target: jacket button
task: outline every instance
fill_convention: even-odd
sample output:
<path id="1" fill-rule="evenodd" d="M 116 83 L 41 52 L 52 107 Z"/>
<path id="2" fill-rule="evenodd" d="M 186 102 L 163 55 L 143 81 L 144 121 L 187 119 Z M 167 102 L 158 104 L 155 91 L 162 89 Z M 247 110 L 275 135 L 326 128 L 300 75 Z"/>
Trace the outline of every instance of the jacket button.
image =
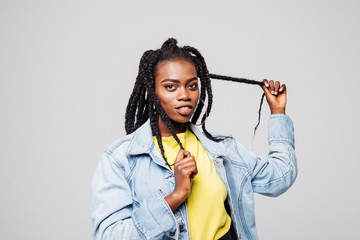
<path id="1" fill-rule="evenodd" d="M 218 162 L 220 161 L 216 160 L 216 164 L 220 163 Z"/>

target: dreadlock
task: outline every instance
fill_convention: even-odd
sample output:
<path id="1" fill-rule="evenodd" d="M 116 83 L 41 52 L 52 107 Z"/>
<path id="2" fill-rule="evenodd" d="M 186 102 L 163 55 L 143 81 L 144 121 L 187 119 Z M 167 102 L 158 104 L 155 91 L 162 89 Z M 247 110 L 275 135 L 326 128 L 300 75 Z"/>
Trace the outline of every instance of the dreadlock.
<path id="1" fill-rule="evenodd" d="M 216 142 L 224 140 L 224 138 L 212 136 L 207 130 L 205 126 L 205 121 L 211 112 L 213 97 L 210 78 L 239 82 L 250 84 L 263 85 L 262 82 L 240 78 L 236 78 L 212 74 L 209 73 L 204 59 L 198 50 L 190 46 L 178 47 L 176 39 L 170 38 L 164 42 L 161 48 L 157 50 L 149 50 L 144 53 L 140 61 L 138 75 L 126 109 L 125 120 L 125 125 L 126 133 L 129 134 L 136 130 L 150 118 L 151 129 L 157 140 L 162 156 L 170 168 L 170 166 L 165 155 L 158 123 L 158 117 L 160 117 L 182 150 L 184 148 L 176 134 L 171 120 L 167 115 L 161 105 L 155 93 L 155 78 L 157 66 L 162 63 L 177 59 L 181 59 L 189 61 L 194 65 L 200 80 L 200 100 L 190 121 L 195 125 L 199 118 L 207 97 L 207 107 L 205 113 L 201 118 L 202 128 L 206 136 L 210 139 Z M 254 135 L 260 122 L 260 113 L 263 100 L 265 95 L 263 94 L 260 105 L 258 123 L 254 130 Z"/>
<path id="2" fill-rule="evenodd" d="M 249 84 L 263 86 L 264 84 L 263 82 L 252 80 L 247 79 L 243 78 L 238 78 L 226 76 L 214 74 L 209 74 L 210 76 L 210 78 L 236 82 Z M 261 117 L 261 112 L 263 101 L 264 101 L 265 93 L 263 93 L 261 98 L 260 105 L 258 112 L 258 122 L 254 129 L 254 133 L 253 136 L 255 136 L 256 131 L 260 123 Z"/>

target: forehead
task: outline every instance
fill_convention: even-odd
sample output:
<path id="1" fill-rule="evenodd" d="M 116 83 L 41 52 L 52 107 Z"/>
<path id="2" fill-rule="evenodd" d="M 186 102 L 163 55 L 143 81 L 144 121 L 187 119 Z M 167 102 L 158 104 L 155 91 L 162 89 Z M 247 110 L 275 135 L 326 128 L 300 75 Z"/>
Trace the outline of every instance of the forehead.
<path id="1" fill-rule="evenodd" d="M 175 60 L 166 61 L 158 64 L 156 68 L 155 76 L 156 80 L 159 80 L 167 78 L 176 79 L 180 80 L 189 78 L 196 77 L 197 73 L 194 64 L 186 60 L 182 59 L 173 59 Z"/>

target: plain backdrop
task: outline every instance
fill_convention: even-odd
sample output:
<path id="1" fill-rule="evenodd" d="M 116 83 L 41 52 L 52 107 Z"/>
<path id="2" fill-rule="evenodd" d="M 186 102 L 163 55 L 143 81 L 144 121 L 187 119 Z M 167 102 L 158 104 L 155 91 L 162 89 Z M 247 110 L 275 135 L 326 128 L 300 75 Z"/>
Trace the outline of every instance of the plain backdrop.
<path id="1" fill-rule="evenodd" d="M 110 143 L 124 135 L 124 118 L 126 105 L 134 84 L 140 58 L 145 50 L 159 48 L 168 37 L 176 37 L 181 45 L 190 45 L 199 49 L 205 58 L 210 72 L 259 80 L 266 78 L 278 80 L 287 84 L 288 90 L 287 113 L 294 121 L 299 175 L 291 190 L 277 198 L 272 198 L 256 195 L 256 217 L 259 236 L 262 240 L 347 239 L 360 239 L 359 151 L 360 116 L 359 112 L 360 40 L 360 1 L 287 1 L 283 0 L 231 1 L 177 1 L 169 0 L 137 1 L 108 1 L 82 0 L 50 1 L 0 0 L 0 239 L 54 239 L 91 239 L 90 209 L 91 205 L 91 178 L 102 152 Z M 252 145 L 253 129 L 257 121 L 257 112 L 262 92 L 260 87 L 213 80 L 214 104 L 207 126 L 209 131 L 233 135 L 249 149 L 263 155 L 267 154 L 267 123 L 270 112 L 266 103 L 263 109 L 261 123 Z"/>

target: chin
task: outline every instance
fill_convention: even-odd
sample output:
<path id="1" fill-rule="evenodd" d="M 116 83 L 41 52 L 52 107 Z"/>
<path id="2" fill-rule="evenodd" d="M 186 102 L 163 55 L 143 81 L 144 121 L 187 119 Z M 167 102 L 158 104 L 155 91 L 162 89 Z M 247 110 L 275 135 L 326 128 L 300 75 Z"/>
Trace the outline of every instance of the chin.
<path id="1" fill-rule="evenodd" d="M 178 123 L 179 124 L 183 124 L 189 122 L 191 120 L 191 116 L 190 118 L 175 118 L 170 120 L 175 124 Z"/>

